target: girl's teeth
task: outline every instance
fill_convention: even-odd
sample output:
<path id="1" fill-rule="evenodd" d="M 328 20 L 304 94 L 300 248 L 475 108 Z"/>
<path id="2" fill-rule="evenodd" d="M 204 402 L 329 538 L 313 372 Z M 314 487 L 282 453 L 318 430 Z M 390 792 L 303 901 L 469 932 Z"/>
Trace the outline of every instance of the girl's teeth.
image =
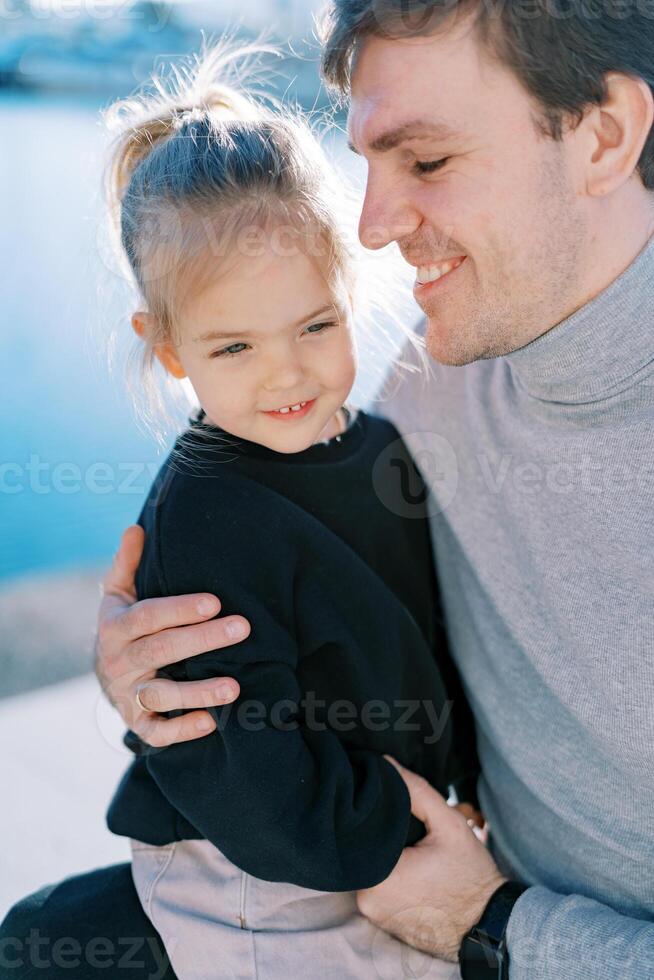
<path id="1" fill-rule="evenodd" d="M 302 402 L 295 405 L 282 408 L 276 411 L 281 414 L 285 414 L 291 411 L 297 412 L 307 404 L 307 402 Z"/>

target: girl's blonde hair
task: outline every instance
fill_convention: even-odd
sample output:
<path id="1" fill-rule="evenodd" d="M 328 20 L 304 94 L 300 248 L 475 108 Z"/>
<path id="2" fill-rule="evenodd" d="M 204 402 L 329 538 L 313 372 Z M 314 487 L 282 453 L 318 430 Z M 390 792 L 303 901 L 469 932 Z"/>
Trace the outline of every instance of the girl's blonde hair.
<path id="1" fill-rule="evenodd" d="M 262 53 L 279 53 L 266 45 L 236 45 L 224 39 L 211 47 L 203 43 L 200 54 L 174 65 L 168 78 L 153 76 L 150 90 L 112 104 L 102 115 L 106 126 L 114 135 L 105 176 L 105 189 L 115 241 L 120 255 L 151 316 L 153 328 L 142 344 L 141 376 L 147 390 L 150 408 L 164 404 L 152 385 L 151 369 L 156 344 L 179 341 L 178 322 L 185 300 L 211 278 L 228 271 L 230 263 L 258 254 L 272 243 L 284 255 L 289 246 L 319 259 L 336 293 L 353 295 L 355 283 L 355 259 L 342 218 L 349 199 L 300 110 L 280 110 L 274 99 L 243 90 L 242 82 L 254 76 Z"/>

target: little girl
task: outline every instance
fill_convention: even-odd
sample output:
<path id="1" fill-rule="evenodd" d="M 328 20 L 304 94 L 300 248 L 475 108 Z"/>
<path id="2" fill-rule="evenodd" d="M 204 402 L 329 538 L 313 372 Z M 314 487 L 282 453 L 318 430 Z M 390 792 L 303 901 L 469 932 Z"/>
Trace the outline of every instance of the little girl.
<path id="1" fill-rule="evenodd" d="M 403 976 L 408 948 L 357 913 L 354 890 L 374 886 L 389 875 L 405 847 L 423 837 L 424 827 L 411 814 L 407 788 L 387 753 L 444 791 L 475 776 L 474 736 L 460 692 L 438 615 L 438 596 L 424 500 L 424 488 L 404 444 L 392 424 L 356 408 L 349 400 L 357 360 L 351 325 L 352 263 L 332 207 L 333 178 L 309 129 L 297 118 L 286 117 L 225 86 L 220 52 L 209 51 L 178 89 L 132 103 L 110 170 L 118 206 L 121 241 L 144 303 L 131 320 L 150 360 L 155 356 L 174 379 L 188 378 L 202 407 L 170 452 L 140 514 L 147 541 L 137 580 L 139 598 L 204 591 L 221 596 L 223 614 L 242 613 L 252 625 L 249 639 L 233 647 L 195 656 L 158 673 L 178 681 L 233 675 L 242 690 L 236 704 L 210 709 L 218 728 L 205 738 L 154 750 L 129 731 L 124 741 L 136 755 L 107 811 L 109 828 L 131 839 L 133 876 L 142 905 L 160 934 L 179 980 L 286 980 L 290 976 L 344 980 Z M 425 976 L 441 975 L 436 961 Z"/>

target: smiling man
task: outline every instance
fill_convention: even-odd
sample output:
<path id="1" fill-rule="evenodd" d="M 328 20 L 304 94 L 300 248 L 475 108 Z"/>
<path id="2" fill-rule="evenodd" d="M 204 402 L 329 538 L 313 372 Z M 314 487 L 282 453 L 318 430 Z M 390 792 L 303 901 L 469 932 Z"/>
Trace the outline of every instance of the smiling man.
<path id="1" fill-rule="evenodd" d="M 463 977 L 521 980 L 633 979 L 654 974 L 652 807 L 654 803 L 653 545 L 654 299 L 654 21 L 633 4 L 586 5 L 446 3 L 339 0 L 333 5 L 325 39 L 324 67 L 327 78 L 350 96 L 348 128 L 352 149 L 365 156 L 369 169 L 359 237 L 371 249 L 395 242 L 416 273 L 414 296 L 425 314 L 425 342 L 434 362 L 430 383 L 406 383 L 382 410 L 393 419 L 431 478 L 433 536 L 449 633 L 476 717 L 482 772 L 478 794 L 490 825 L 490 850 L 508 882 L 499 889 L 487 853 L 429 787 L 405 771 L 415 809 L 433 830 L 420 846 L 407 850 L 389 879 L 358 897 L 361 910 L 378 924 L 434 956 L 460 960 Z"/>
<path id="2" fill-rule="evenodd" d="M 465 17 L 443 35 L 394 39 L 372 36 L 359 46 L 354 68 L 349 126 L 351 147 L 366 156 L 369 166 L 367 191 L 360 223 L 361 242 L 371 249 L 396 241 L 406 261 L 417 269 L 415 298 L 428 317 L 427 341 L 431 355 L 441 363 L 456 364 L 502 355 L 525 345 L 594 295 L 604 283 L 596 262 L 589 261 L 595 245 L 593 211 L 579 194 L 586 175 L 582 171 L 594 136 L 589 128 L 562 143 L 543 137 L 535 124 L 536 110 L 512 71 L 492 58 Z M 629 263 L 631 242 L 612 242 L 609 273 L 619 273 Z M 624 195 L 631 212 L 642 209 L 646 193 L 633 182 Z M 647 88 L 617 94 L 636 102 L 643 122 L 648 111 Z M 596 220 L 627 217 L 614 201 L 604 199 Z"/>
<path id="3" fill-rule="evenodd" d="M 651 841 L 654 804 L 654 508 L 654 337 L 654 10 L 629 0 L 587 3 L 394 0 L 335 0 L 327 23 L 323 65 L 326 78 L 351 99 L 348 126 L 352 148 L 368 160 L 368 177 L 359 235 L 369 249 L 395 242 L 416 272 L 415 298 L 425 314 L 424 333 L 433 364 L 429 381 L 412 374 L 381 407 L 405 436 L 432 487 L 431 523 L 449 637 L 475 713 L 482 772 L 478 793 L 491 829 L 487 850 L 430 786 L 402 769 L 427 837 L 405 852 L 389 878 L 358 897 L 363 914 L 434 958 L 460 962 L 464 980 L 638 980 L 654 974 L 654 848 Z M 134 576 L 142 548 L 141 530 L 129 529 L 105 586 L 96 669 L 106 692 L 132 729 L 154 747 L 203 736 L 216 722 L 204 708 L 236 699 L 238 688 L 228 677 L 177 685 L 154 675 L 159 667 L 240 641 L 249 628 L 239 616 L 219 617 L 217 597 L 186 596 L 135 603 Z M 10 919 L 4 935 L 37 924 L 54 936 L 63 924 L 28 901 Z M 78 887 L 88 916 L 90 879 Z M 454 977 L 457 968 L 443 965 L 442 976 Z M 156 713 L 188 709 L 173 719 Z"/>

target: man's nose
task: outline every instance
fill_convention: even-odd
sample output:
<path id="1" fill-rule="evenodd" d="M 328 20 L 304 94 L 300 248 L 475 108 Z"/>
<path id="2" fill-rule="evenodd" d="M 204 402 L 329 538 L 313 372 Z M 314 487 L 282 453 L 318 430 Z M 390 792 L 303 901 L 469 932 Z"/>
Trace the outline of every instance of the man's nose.
<path id="1" fill-rule="evenodd" d="M 383 248 L 393 241 L 401 240 L 414 232 L 419 226 L 422 219 L 419 213 L 399 184 L 386 182 L 376 178 L 369 172 L 358 232 L 361 243 L 366 249 L 377 250 Z"/>

